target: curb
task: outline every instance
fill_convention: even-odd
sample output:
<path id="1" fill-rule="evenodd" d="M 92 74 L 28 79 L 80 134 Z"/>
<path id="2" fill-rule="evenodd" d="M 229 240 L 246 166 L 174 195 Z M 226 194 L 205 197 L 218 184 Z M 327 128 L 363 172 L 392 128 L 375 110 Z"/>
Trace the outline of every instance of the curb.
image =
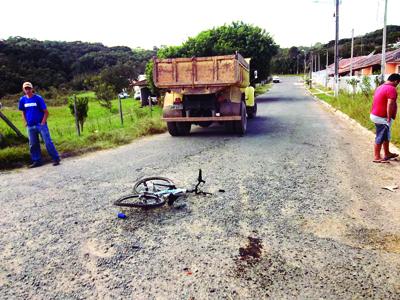
<path id="1" fill-rule="evenodd" d="M 340 118 L 348 122 L 352 125 L 356 127 L 364 134 L 371 138 L 372 142 L 375 138 L 375 134 L 374 133 L 363 126 L 355 120 L 350 117 L 341 111 L 337 109 L 328 103 L 320 99 L 311 93 L 309 89 L 307 87 L 306 89 L 307 93 L 316 101 L 323 105 L 325 107 Z M 390 144 L 390 148 L 394 150 L 398 153 L 400 153 L 400 152 L 399 148 L 395 145 L 391 143 Z"/>

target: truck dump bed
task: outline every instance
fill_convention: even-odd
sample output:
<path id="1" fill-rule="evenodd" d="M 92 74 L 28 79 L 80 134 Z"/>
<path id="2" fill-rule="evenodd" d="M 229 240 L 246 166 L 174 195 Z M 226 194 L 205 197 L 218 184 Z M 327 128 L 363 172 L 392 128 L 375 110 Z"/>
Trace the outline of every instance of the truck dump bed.
<path id="1" fill-rule="evenodd" d="M 161 59 L 154 59 L 153 79 L 155 84 L 158 88 L 178 91 L 185 94 L 190 93 L 194 94 L 209 93 L 213 93 L 217 91 L 230 86 L 245 87 L 249 85 L 249 65 L 246 61 L 239 53 L 235 55 L 230 55 L 207 57 L 179 58 Z"/>

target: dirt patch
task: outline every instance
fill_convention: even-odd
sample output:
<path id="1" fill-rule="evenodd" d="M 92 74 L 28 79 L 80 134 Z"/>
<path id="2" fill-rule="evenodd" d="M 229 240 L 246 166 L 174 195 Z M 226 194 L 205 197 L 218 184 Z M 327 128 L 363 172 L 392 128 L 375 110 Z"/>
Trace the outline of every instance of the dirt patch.
<path id="1" fill-rule="evenodd" d="M 315 221 L 307 221 L 302 225 L 305 230 L 314 234 L 320 238 L 330 238 L 352 247 L 357 248 L 376 250 L 382 250 L 393 253 L 400 253 L 400 235 L 387 232 L 374 228 L 369 228 L 357 225 L 351 225 L 340 219 L 335 217 L 334 217 L 323 220 Z"/>
<path id="2" fill-rule="evenodd" d="M 377 229 L 371 229 L 362 227 L 360 228 L 355 228 L 347 233 L 346 237 L 352 241 L 355 247 L 377 250 L 382 250 L 393 253 L 400 253 L 400 234 L 385 233 Z"/>

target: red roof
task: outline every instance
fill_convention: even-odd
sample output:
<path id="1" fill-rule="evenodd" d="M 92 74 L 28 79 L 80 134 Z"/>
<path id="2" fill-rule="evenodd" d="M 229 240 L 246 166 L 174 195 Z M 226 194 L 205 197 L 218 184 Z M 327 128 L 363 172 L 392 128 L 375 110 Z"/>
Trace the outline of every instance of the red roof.
<path id="1" fill-rule="evenodd" d="M 353 65 L 352 70 L 358 70 L 376 65 L 380 65 L 381 63 L 382 53 L 379 54 L 364 56 L 353 57 Z M 392 51 L 386 52 L 385 59 L 386 63 L 395 63 L 400 62 L 400 48 Z M 339 59 L 339 74 L 348 73 L 350 70 L 351 58 Z M 333 76 L 334 72 L 334 64 L 328 65 L 328 74 Z"/>

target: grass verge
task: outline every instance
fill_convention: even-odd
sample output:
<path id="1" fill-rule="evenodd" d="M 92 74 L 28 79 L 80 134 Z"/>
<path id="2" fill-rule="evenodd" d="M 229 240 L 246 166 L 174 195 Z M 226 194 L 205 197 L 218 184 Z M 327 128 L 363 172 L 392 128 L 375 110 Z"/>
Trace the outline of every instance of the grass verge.
<path id="1" fill-rule="evenodd" d="M 344 92 L 340 92 L 337 98 L 328 94 L 320 93 L 318 91 L 324 90 L 323 88 L 317 87 L 317 89 L 310 89 L 311 93 L 315 94 L 315 96 L 324 101 L 328 103 L 333 107 L 339 110 L 347 115 L 351 118 L 355 120 L 363 126 L 373 132 L 375 132 L 375 128 L 374 123 L 369 119 L 370 111 L 372 104 L 373 95 L 371 94 L 368 98 L 361 94 L 354 94 L 354 95 Z M 391 142 L 397 146 L 400 146 L 400 124 L 399 120 L 394 122 L 392 129 L 392 138 Z"/>
<path id="2" fill-rule="evenodd" d="M 141 108 L 139 101 L 131 99 L 124 99 L 122 103 L 122 109 L 124 117 L 124 123 L 121 125 L 118 108 L 118 101 L 114 99 L 111 111 L 99 105 L 98 101 L 90 101 L 89 106 L 88 117 L 84 125 L 84 129 L 81 136 L 77 136 L 74 120 L 67 106 L 48 107 L 50 115 L 49 114 L 48 124 L 53 141 L 62 158 L 80 154 L 96 150 L 109 148 L 128 143 L 136 138 L 166 131 L 166 125 L 161 119 L 162 111 L 160 107 L 154 106 L 151 111 L 149 107 Z M 27 141 L 19 139 L 15 134 L 5 123 L 0 120 L 0 132 L 3 137 L 0 141 L 0 169 L 10 169 L 27 165 L 30 161 L 29 147 Z M 6 108 L 1 110 L 24 134 L 27 130 L 24 128 L 20 112 L 15 108 Z M 50 160 L 42 144 L 43 161 Z"/>
<path id="3" fill-rule="evenodd" d="M 255 88 L 255 97 L 256 97 L 265 93 L 271 88 L 272 84 L 271 83 L 267 83 L 269 84 L 259 85 Z"/>

